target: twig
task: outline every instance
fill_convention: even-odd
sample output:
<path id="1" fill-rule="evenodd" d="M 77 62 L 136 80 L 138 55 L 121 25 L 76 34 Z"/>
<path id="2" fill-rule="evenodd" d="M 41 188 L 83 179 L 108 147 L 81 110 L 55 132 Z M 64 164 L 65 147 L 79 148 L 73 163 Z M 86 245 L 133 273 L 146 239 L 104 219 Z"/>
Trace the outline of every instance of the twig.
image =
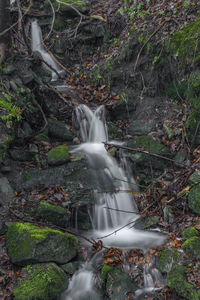
<path id="1" fill-rule="evenodd" d="M 191 188 L 192 187 L 188 185 L 188 186 L 183 189 L 183 190 L 178 193 L 176 197 L 173 197 L 166 202 L 168 204 L 172 203 L 174 200 L 177 200 L 184 196 Z"/>
<path id="2" fill-rule="evenodd" d="M 177 164 L 177 162 L 177 161 L 174 160 L 163 156 L 161 155 L 146 151 L 147 150 L 143 150 L 140 148 L 133 148 L 125 146 L 117 145 L 118 144 L 113 144 L 105 142 L 103 142 L 104 145 L 110 147 L 114 147 L 124 149 L 130 151 L 137 152 L 152 156 L 158 158 L 163 159 L 169 161 L 170 161 Z M 189 167 L 185 164 L 181 163 L 178 162 L 178 165 L 179 165 L 183 167 L 187 168 Z"/>
<path id="3" fill-rule="evenodd" d="M 163 22 L 149 37 L 143 45 L 140 50 L 137 56 L 136 61 L 134 67 L 134 72 L 135 72 L 137 67 L 138 61 L 142 52 L 144 48 L 153 36 L 163 27 L 166 22 Z"/>
<path id="4" fill-rule="evenodd" d="M 110 236 L 117 233 L 118 232 L 124 228 L 135 223 L 135 219 L 134 221 L 132 221 L 128 223 L 125 225 L 124 225 L 116 230 L 110 233 L 109 234 L 99 238 L 97 239 L 102 239 Z"/>
<path id="5" fill-rule="evenodd" d="M 141 215 L 140 213 L 131 211 L 127 211 L 113 208 L 109 207 L 105 207 L 107 206 L 103 207 L 103 208 L 116 211 L 126 213 L 130 213 L 134 214 Z"/>

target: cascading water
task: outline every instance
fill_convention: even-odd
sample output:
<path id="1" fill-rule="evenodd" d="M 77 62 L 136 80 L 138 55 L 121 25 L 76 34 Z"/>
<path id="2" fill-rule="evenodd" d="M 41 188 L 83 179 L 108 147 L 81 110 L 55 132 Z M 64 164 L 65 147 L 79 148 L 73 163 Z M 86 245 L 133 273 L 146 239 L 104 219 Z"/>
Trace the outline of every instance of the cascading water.
<path id="1" fill-rule="evenodd" d="M 37 20 L 33 20 L 31 23 L 31 43 L 32 51 L 34 52 L 38 52 L 41 56 L 42 58 L 47 64 L 44 65 L 48 70 L 52 72 L 52 81 L 56 81 L 58 78 L 56 72 L 60 74 L 61 74 L 64 72 L 55 61 L 52 57 L 45 49 L 42 43 L 42 34 L 41 29 L 39 25 Z M 50 68 L 51 66 L 52 68 L 52 69 Z"/>
<path id="2" fill-rule="evenodd" d="M 154 232 L 135 230 L 133 226 L 134 222 L 138 217 L 137 211 L 130 192 L 137 191 L 137 187 L 133 178 L 130 174 L 126 175 L 124 170 L 120 167 L 115 159 L 109 155 L 105 148 L 103 142 L 108 141 L 107 129 L 105 121 L 105 115 L 104 106 L 100 106 L 94 113 L 86 105 L 81 105 L 76 108 L 75 115 L 75 119 L 79 126 L 80 136 L 83 143 L 75 148 L 72 152 L 80 152 L 85 154 L 88 160 L 90 167 L 95 170 L 96 188 L 94 191 L 94 205 L 92 215 L 92 219 L 93 229 L 89 236 L 98 239 L 102 239 L 105 246 L 124 249 L 141 248 L 145 253 L 152 247 L 162 244 L 165 239 L 164 235 Z M 90 298 L 94 288 L 94 279 L 92 274 L 91 268 L 88 268 L 88 262 L 72 277 L 68 290 L 65 292 L 63 300 L 77 300 L 82 298 L 76 296 L 78 289 L 84 299 L 84 292 L 86 299 L 96 299 L 96 297 Z M 138 298 L 145 293 L 155 289 L 154 284 L 155 279 L 159 282 L 160 275 L 157 269 L 153 268 L 146 264 L 144 268 L 144 280 L 145 288 L 137 291 L 136 295 Z M 87 289 L 80 291 L 82 276 L 87 276 Z M 104 190 L 111 186 L 110 192 Z"/>

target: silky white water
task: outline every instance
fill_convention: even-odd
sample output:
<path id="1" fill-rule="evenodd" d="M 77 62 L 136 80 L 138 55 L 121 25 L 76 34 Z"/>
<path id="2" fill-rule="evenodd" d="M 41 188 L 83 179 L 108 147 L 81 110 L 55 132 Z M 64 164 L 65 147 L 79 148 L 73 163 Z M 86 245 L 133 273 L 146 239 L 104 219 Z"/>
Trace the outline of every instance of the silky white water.
<path id="1" fill-rule="evenodd" d="M 41 29 L 39 25 L 37 20 L 33 20 L 31 23 L 31 47 L 33 52 L 38 52 L 41 56 L 42 58 L 47 64 L 48 65 L 44 64 L 44 67 L 48 69 L 52 74 L 52 81 L 55 81 L 59 78 L 54 70 L 56 70 L 59 74 L 63 73 L 63 71 L 55 61 L 52 57 L 45 49 L 42 43 L 42 34 Z M 51 66 L 52 68 L 52 69 L 50 68 Z"/>
<path id="2" fill-rule="evenodd" d="M 94 112 L 84 105 L 80 105 L 76 108 L 75 115 L 75 120 L 79 126 L 80 138 L 83 143 L 73 149 L 72 152 L 80 152 L 85 154 L 88 160 L 90 167 L 95 170 L 95 176 L 94 203 L 93 210 L 91 214 L 93 230 L 87 234 L 90 238 L 101 239 L 105 247 L 113 247 L 123 249 L 130 249 L 137 248 L 142 249 L 145 253 L 151 248 L 159 245 L 163 243 L 165 239 L 165 235 L 155 232 L 136 230 L 134 228 L 134 221 L 139 217 L 131 194 L 138 191 L 135 181 L 131 174 L 127 174 L 119 164 L 106 150 L 103 143 L 108 141 L 107 127 L 106 127 L 104 106 L 101 106 Z M 71 281 L 68 289 L 61 300 L 96 299 L 96 295 L 92 294 L 94 290 L 94 275 L 91 269 L 91 265 L 87 263 L 78 271 L 74 275 Z M 150 292 L 155 289 L 154 283 L 156 280 L 159 284 L 163 281 L 158 270 L 149 264 L 145 264 L 144 269 L 144 289 L 136 290 L 136 297 L 142 299 L 143 295 Z M 102 182 L 105 183 L 102 191 Z M 83 278 L 85 278 L 85 284 L 83 284 Z M 109 191 L 105 189 L 112 187 Z"/>

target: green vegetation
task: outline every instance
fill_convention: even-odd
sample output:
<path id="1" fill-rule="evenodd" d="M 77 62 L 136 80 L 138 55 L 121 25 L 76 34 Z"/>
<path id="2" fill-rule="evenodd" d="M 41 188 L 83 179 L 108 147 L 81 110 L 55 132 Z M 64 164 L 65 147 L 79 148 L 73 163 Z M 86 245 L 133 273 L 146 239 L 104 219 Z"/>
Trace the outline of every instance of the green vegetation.
<path id="1" fill-rule="evenodd" d="M 107 276 L 110 270 L 111 272 L 112 268 L 110 265 L 104 264 L 101 271 L 101 280 L 103 285 L 107 284 L 106 283 Z"/>
<path id="2" fill-rule="evenodd" d="M 172 267 L 173 266 L 177 264 L 181 259 L 181 253 L 176 250 L 170 249 L 165 249 L 161 251 L 159 259 L 159 264 L 161 272 L 168 272 Z"/>
<path id="3" fill-rule="evenodd" d="M 191 210 L 195 213 L 200 214 L 200 184 L 199 184 L 195 186 L 190 190 L 188 197 L 188 205 Z"/>
<path id="4" fill-rule="evenodd" d="M 45 300 L 54 299 L 62 293 L 66 289 L 67 285 L 68 279 L 66 275 L 63 270 L 53 263 L 47 264 L 29 265 L 22 270 L 25 275 L 25 279 L 18 281 L 18 286 L 14 290 L 14 295 L 16 300 Z"/>
<path id="5" fill-rule="evenodd" d="M 195 236 L 198 236 L 198 232 L 195 228 L 191 226 L 192 227 L 189 227 L 184 230 L 183 230 L 182 234 L 183 238 L 188 239 Z"/>
<path id="6" fill-rule="evenodd" d="M 22 118 L 21 115 L 22 109 L 13 104 L 12 100 L 12 96 L 10 94 L 3 92 L 2 91 L 0 98 L 0 118 L 4 121 L 5 121 L 8 128 L 12 127 L 13 121 L 13 120 L 17 120 L 18 121 Z"/>

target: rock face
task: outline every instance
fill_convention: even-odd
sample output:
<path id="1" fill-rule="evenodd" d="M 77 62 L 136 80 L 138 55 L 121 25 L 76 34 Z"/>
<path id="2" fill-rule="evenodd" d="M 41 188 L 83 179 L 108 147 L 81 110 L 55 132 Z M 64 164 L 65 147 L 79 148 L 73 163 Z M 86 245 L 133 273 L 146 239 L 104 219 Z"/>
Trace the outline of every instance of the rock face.
<path id="1" fill-rule="evenodd" d="M 67 287 L 68 283 L 68 279 L 66 275 L 62 269 L 58 267 L 55 263 L 50 263 L 44 264 L 29 265 L 22 270 L 23 280 L 18 281 L 18 286 L 14 290 L 14 295 L 16 300 L 29 300 L 34 299 L 41 300 L 54 299 L 62 293 Z"/>
<path id="2" fill-rule="evenodd" d="M 13 263 L 24 266 L 29 263 L 47 262 L 51 262 L 53 261 L 59 264 L 64 264 L 71 260 L 72 258 L 76 256 L 78 243 L 76 237 L 70 234 L 66 234 L 59 231 L 47 228 L 40 228 L 29 223 L 20 223 L 16 222 L 11 224 L 8 229 L 6 237 L 7 241 L 6 244 L 9 256 L 10 256 Z"/>
<path id="3" fill-rule="evenodd" d="M 73 136 L 71 132 L 70 132 L 68 127 L 65 123 L 52 119 L 48 119 L 48 128 L 49 134 L 50 136 L 55 138 L 61 141 L 71 141 L 73 140 Z"/>
<path id="4" fill-rule="evenodd" d="M 48 164 L 52 166 L 60 165 L 65 163 L 69 161 L 70 159 L 69 155 L 68 148 L 66 145 L 62 145 L 60 146 L 59 146 L 50 150 L 48 153 Z"/>
<path id="5" fill-rule="evenodd" d="M 69 221 L 70 215 L 67 214 L 65 209 L 63 207 L 52 205 L 45 201 L 40 201 L 39 206 L 38 205 L 36 214 L 40 217 L 46 221 L 50 222 L 58 226 L 64 227 L 67 223 Z"/>

